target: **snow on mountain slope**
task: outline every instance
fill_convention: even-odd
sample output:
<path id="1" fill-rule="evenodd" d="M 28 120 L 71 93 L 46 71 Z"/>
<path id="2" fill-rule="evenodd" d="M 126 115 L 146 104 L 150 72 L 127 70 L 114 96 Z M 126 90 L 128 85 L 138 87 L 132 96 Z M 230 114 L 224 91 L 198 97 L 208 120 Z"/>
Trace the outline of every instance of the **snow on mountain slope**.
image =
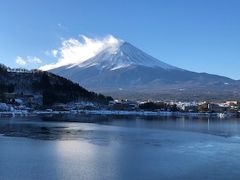
<path id="1" fill-rule="evenodd" d="M 148 94 L 146 97 L 150 97 L 154 94 L 170 94 L 171 96 L 176 98 L 176 93 L 180 97 L 179 92 L 185 96 L 183 97 L 190 97 L 190 94 L 193 98 L 205 96 L 219 96 L 216 94 L 221 94 L 222 97 L 230 97 L 229 95 L 233 94 L 235 98 L 239 96 L 240 83 L 229 78 L 205 73 L 198 73 L 178 68 L 174 66 L 165 63 L 149 55 L 127 42 L 122 41 L 118 41 L 118 43 L 111 44 L 99 52 L 94 56 L 80 63 L 73 63 L 50 70 L 52 72 L 72 80 L 87 88 L 98 92 L 107 93 L 111 92 L 110 95 L 114 96 L 124 91 L 125 93 L 123 97 L 127 97 L 131 96 L 137 92 Z"/>
<path id="2" fill-rule="evenodd" d="M 156 59 L 140 50 L 129 43 L 125 42 L 123 42 L 115 46 L 106 48 L 94 57 L 87 60 L 83 62 L 83 63 L 70 65 L 68 68 L 76 67 L 77 66 L 83 68 L 92 67 L 90 66 L 95 66 L 99 69 L 105 69 L 112 70 L 112 71 L 117 69 L 124 68 L 134 65 L 146 66 L 147 67 L 159 67 L 163 69 L 178 69 L 175 67 L 167 64 L 163 62 Z"/>

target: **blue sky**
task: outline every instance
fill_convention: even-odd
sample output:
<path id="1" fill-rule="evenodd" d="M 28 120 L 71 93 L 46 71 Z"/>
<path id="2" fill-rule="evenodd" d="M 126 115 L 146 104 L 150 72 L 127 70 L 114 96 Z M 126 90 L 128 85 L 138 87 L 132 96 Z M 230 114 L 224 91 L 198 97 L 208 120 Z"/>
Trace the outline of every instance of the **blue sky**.
<path id="1" fill-rule="evenodd" d="M 0 0 L 0 62 L 12 67 L 18 67 L 16 60 L 25 62 L 21 66 L 28 68 L 36 68 L 46 64 L 57 62 L 57 57 L 49 55 L 52 50 L 60 48 L 63 41 L 72 38 L 79 39 L 80 33 L 92 38 L 102 38 L 110 34 L 116 37 L 129 42 L 155 57 L 170 64 L 193 71 L 201 72 L 205 72 L 223 75 L 236 79 L 240 79 L 240 9 L 240 0 L 140 0 L 74 0 L 43 0 L 39 1 L 31 0 Z"/>

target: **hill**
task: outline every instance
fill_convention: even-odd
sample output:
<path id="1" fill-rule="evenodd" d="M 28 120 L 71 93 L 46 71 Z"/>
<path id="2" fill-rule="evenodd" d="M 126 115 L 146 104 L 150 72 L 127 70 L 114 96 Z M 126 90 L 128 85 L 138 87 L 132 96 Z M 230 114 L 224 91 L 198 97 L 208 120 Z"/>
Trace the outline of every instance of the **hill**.
<path id="1" fill-rule="evenodd" d="M 0 99 L 4 100 L 4 94 L 9 93 L 13 93 L 18 96 L 29 95 L 41 95 L 43 99 L 43 105 L 51 105 L 55 103 L 65 103 L 75 101 L 88 101 L 95 102 L 103 104 L 107 104 L 112 98 L 86 90 L 78 84 L 57 75 L 53 74 L 49 72 L 45 72 L 38 70 L 32 70 L 30 71 L 22 69 L 10 69 L 3 65 L 0 65 Z"/>

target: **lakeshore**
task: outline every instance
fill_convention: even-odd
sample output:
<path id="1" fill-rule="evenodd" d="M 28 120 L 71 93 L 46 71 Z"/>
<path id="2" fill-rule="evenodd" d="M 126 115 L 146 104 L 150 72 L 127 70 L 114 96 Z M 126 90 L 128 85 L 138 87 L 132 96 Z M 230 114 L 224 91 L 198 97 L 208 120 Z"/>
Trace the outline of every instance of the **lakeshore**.
<path id="1" fill-rule="evenodd" d="M 59 111 L 48 110 L 42 111 L 37 111 L 39 110 L 28 112 L 30 111 L 24 110 L 15 110 L 17 111 L 12 111 L 0 112 L 0 117 L 5 117 L 26 116 L 32 116 L 53 115 L 60 115 L 69 114 L 78 116 L 79 115 L 85 115 L 83 114 L 90 115 L 116 115 L 125 116 L 123 115 L 130 116 L 152 116 L 173 117 L 204 117 L 225 118 L 229 118 L 234 117 L 234 118 L 238 117 L 238 113 L 205 113 L 195 112 L 197 113 L 191 112 L 178 112 L 158 111 L 131 111 L 103 110 L 79 110 Z"/>

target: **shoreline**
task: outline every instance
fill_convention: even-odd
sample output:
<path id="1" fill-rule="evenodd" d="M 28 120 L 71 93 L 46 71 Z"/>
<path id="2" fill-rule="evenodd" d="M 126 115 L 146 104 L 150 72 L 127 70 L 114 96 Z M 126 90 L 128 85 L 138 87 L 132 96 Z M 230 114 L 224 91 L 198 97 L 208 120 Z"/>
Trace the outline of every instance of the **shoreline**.
<path id="1" fill-rule="evenodd" d="M 16 117 L 23 116 L 31 116 L 52 115 L 62 115 L 66 114 L 77 115 L 118 115 L 137 116 L 145 116 L 174 117 L 211 117 L 222 118 L 233 117 L 237 117 L 237 113 L 213 113 L 185 112 L 178 112 L 158 111 L 126 111 L 106 110 L 80 110 L 60 111 L 37 111 L 29 112 L 25 110 L 21 110 L 23 111 L 17 111 L 7 112 L 9 111 L 4 112 L 0 112 L 0 118 L 3 117 L 13 117 L 18 116 Z"/>

